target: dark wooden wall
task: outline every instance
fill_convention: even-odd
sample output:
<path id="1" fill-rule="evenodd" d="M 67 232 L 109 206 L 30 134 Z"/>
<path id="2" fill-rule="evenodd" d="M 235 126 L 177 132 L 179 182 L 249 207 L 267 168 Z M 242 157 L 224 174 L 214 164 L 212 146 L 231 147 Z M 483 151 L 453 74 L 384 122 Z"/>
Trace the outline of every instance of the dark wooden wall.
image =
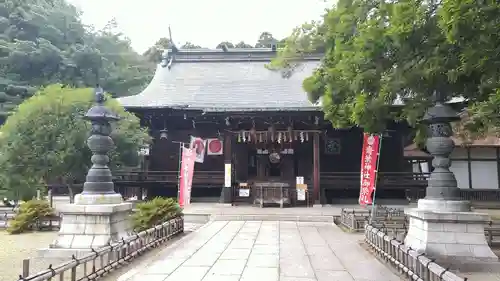
<path id="1" fill-rule="evenodd" d="M 329 130 L 326 134 L 322 136 L 320 143 L 320 166 L 321 172 L 360 172 L 360 165 L 362 141 L 362 131 L 356 128 L 349 130 Z M 339 140 L 341 145 L 340 154 L 327 154 L 326 152 L 325 145 L 328 138 Z"/>
<path id="2" fill-rule="evenodd" d="M 150 155 L 150 170 L 161 171 L 177 171 L 179 168 L 179 143 L 175 142 L 184 142 L 189 143 L 190 138 L 188 137 L 192 134 L 196 136 L 201 136 L 196 134 L 197 132 L 186 130 L 184 131 L 169 131 L 168 139 L 160 139 L 159 137 L 155 138 Z M 224 155 L 205 155 L 204 162 L 195 164 L 195 171 L 224 171 Z"/>

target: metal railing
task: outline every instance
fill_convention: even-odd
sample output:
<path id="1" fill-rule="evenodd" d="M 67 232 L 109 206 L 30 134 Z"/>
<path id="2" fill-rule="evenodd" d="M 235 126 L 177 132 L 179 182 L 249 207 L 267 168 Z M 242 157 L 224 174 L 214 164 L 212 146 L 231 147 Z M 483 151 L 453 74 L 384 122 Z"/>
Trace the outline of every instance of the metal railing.
<path id="1" fill-rule="evenodd" d="M 38 218 L 35 223 L 29 226 L 29 230 L 35 230 L 39 231 L 46 230 L 48 231 L 57 230 L 60 228 L 61 217 L 58 215 L 51 215 Z M 14 220 L 17 214 L 16 212 L 6 212 L 0 215 L 0 229 L 7 229 L 10 225 L 11 221 Z"/>
<path id="2" fill-rule="evenodd" d="M 365 228 L 365 242 L 377 253 L 380 258 L 393 265 L 399 272 L 410 280 L 417 281 L 465 281 L 468 279 L 457 276 L 452 272 L 436 263 L 432 260 L 412 249 L 406 246 L 395 238 L 386 234 L 380 230 L 368 224 Z"/>
<path id="3" fill-rule="evenodd" d="M 98 249 L 91 249 L 91 253 L 79 258 L 73 256 L 69 261 L 56 266 L 50 265 L 46 270 L 24 277 L 20 275 L 18 281 L 35 281 L 58 280 L 82 281 L 93 280 L 103 276 L 114 269 L 120 267 L 149 249 L 157 246 L 179 234 L 184 231 L 184 220 L 182 215 L 169 220 L 162 224 L 133 235 L 116 243 L 113 243 Z"/>
<path id="4" fill-rule="evenodd" d="M 351 231 L 364 231 L 366 225 L 370 219 L 371 213 L 371 207 L 367 208 L 369 209 L 359 210 L 346 208 L 342 208 L 340 214 L 339 223 L 346 228 Z M 390 208 L 382 206 L 377 206 L 375 209 L 375 216 L 373 217 L 373 221 L 375 224 L 379 224 L 391 226 L 396 226 L 405 225 L 405 221 L 406 221 L 403 209 L 394 208 Z"/>

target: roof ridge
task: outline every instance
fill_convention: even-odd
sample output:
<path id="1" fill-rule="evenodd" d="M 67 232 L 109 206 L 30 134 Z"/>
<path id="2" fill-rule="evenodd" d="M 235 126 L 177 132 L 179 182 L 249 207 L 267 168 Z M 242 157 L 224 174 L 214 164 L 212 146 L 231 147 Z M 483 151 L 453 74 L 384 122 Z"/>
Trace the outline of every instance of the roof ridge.
<path id="1" fill-rule="evenodd" d="M 180 62 L 265 62 L 269 62 L 278 55 L 276 49 L 268 48 L 230 48 L 228 49 L 166 49 L 162 57 L 163 59 L 161 63 L 164 67 L 173 63 Z M 320 61 L 324 54 L 313 54 L 305 54 L 302 59 L 305 61 Z"/>

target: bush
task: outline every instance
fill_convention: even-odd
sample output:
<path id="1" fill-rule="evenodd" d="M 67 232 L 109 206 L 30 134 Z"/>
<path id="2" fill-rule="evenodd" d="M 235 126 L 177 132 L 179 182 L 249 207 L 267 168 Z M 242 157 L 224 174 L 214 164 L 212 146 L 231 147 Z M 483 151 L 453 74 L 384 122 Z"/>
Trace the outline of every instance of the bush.
<path id="1" fill-rule="evenodd" d="M 54 211 L 49 205 L 49 203 L 43 200 L 30 200 L 20 205 L 19 210 L 17 214 L 10 223 L 10 224 L 7 230 L 10 234 L 18 234 L 32 229 L 34 225 L 36 225 L 40 219 L 45 217 L 54 215 Z"/>
<path id="2" fill-rule="evenodd" d="M 175 200 L 170 198 L 166 199 L 166 198 L 157 197 L 147 202 L 139 203 L 137 206 L 137 211 L 133 215 L 133 230 L 139 232 L 151 228 L 164 222 L 174 217 L 182 214 L 182 210 L 178 204 Z"/>

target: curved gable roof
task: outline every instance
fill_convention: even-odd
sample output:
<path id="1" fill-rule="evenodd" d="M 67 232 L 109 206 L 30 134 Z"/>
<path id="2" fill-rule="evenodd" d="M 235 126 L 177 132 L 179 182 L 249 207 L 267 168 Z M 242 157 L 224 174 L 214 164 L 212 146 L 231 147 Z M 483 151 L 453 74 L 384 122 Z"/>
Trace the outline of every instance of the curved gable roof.
<path id="1" fill-rule="evenodd" d="M 268 49 L 232 49 L 231 51 L 215 50 L 180 50 L 174 54 L 170 63 L 162 63 L 158 65 L 153 79 L 143 92 L 136 95 L 120 98 L 119 102 L 126 108 L 136 108 L 140 107 L 155 108 L 182 108 L 209 111 L 267 111 L 290 110 L 315 110 L 319 108 L 310 102 L 302 87 L 303 80 L 310 75 L 319 64 L 319 58 L 302 62 L 291 77 L 285 79 L 280 72 L 268 70 L 265 66 L 276 53 Z"/>

